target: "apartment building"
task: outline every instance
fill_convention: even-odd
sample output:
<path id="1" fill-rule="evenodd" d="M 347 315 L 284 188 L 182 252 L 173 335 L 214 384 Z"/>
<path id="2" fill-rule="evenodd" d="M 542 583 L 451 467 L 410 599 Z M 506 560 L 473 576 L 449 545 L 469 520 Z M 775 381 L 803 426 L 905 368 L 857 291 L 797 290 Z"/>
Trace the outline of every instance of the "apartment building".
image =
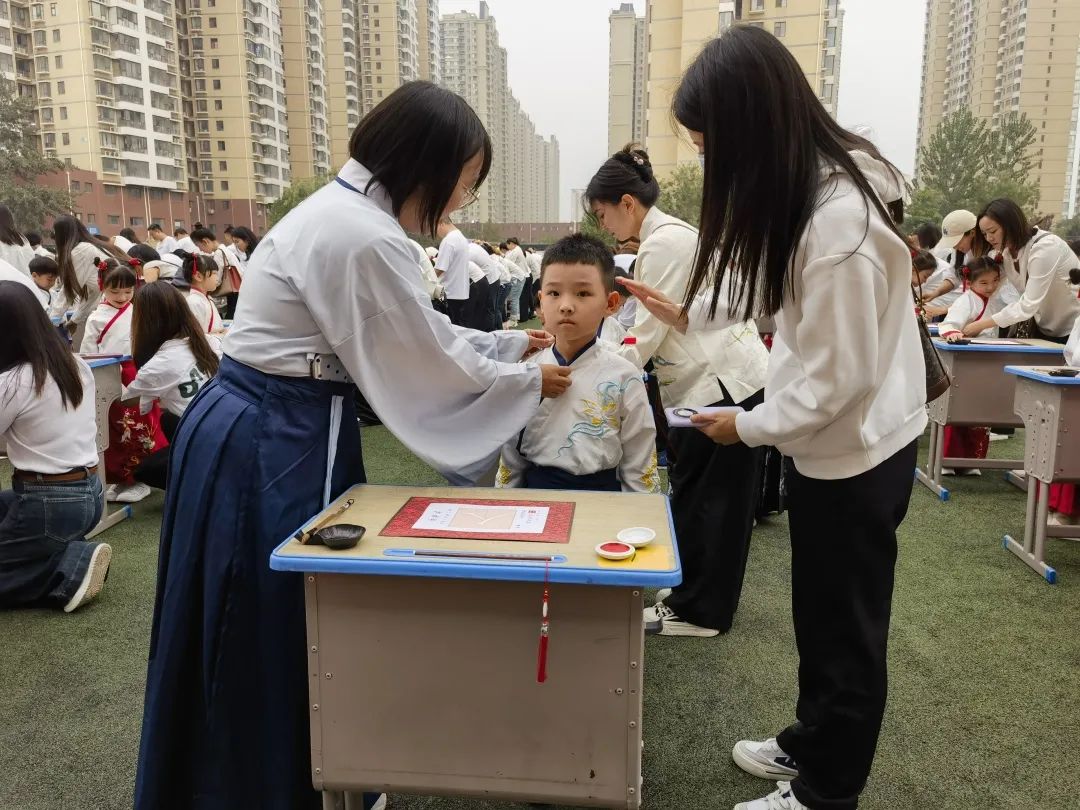
<path id="1" fill-rule="evenodd" d="M 671 126 L 670 107 L 673 93 L 684 71 L 706 43 L 734 24 L 755 25 L 773 33 L 795 55 L 808 81 L 828 111 L 835 116 L 837 110 L 843 13 L 839 0 L 648 0 L 643 25 L 644 47 L 640 55 L 633 51 L 638 62 L 632 70 L 625 64 L 629 54 L 631 4 L 625 4 L 611 16 L 610 69 L 613 81 L 609 90 L 609 146 L 613 146 L 626 133 L 634 134 L 636 117 L 643 108 L 644 126 L 638 137 L 624 140 L 615 147 L 619 148 L 628 140 L 644 141 L 658 176 L 670 173 L 678 164 L 696 161 L 695 151 L 686 138 Z M 634 83 L 639 67 L 644 76 L 644 97 L 638 106 Z"/>
<path id="2" fill-rule="evenodd" d="M 920 152 L 940 122 L 966 106 L 993 129 L 1009 113 L 1025 113 L 1038 132 L 1033 155 L 1040 192 L 1039 213 L 1070 217 L 1080 215 L 1080 136 L 1077 131 L 1080 114 L 1080 3 L 1070 0 L 931 0 L 927 4 L 918 140 Z"/>
<path id="3" fill-rule="evenodd" d="M 609 86 L 608 109 L 608 153 L 612 154 L 628 143 L 644 143 L 646 39 L 645 18 L 636 15 L 634 3 L 623 3 L 609 15 Z"/>
<path id="4" fill-rule="evenodd" d="M 558 186 L 559 144 L 553 137 L 548 141 L 537 132 L 534 124 L 514 96 L 508 82 L 506 50 L 500 45 L 496 23 L 486 2 L 479 2 L 479 15 L 463 12 L 443 16 L 440 21 L 440 39 L 442 84 L 465 98 L 484 122 L 494 145 L 494 160 L 491 172 L 477 202 L 458 215 L 462 222 L 546 222 L 551 212 L 558 210 L 558 193 L 549 193 L 549 188 Z"/>
<path id="5" fill-rule="evenodd" d="M 281 3 L 282 43 L 285 68 L 285 94 L 289 125 L 288 137 L 291 174 L 296 177 L 309 177 L 328 174 L 331 168 L 328 49 L 327 13 L 331 4 L 318 0 L 308 0 L 304 3 Z M 339 2 L 334 4 L 335 20 L 340 26 Z M 339 28 L 339 38 L 344 35 Z"/>

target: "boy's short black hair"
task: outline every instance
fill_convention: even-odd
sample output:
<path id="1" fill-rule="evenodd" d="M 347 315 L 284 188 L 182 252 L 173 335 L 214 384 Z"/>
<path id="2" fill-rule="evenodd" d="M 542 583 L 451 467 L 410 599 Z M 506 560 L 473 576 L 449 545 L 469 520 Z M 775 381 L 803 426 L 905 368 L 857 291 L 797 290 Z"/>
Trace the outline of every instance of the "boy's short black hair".
<path id="1" fill-rule="evenodd" d="M 579 232 L 561 239 L 544 252 L 541 267 L 541 285 L 543 282 L 544 272 L 550 264 L 582 264 L 595 266 L 599 271 L 605 291 L 609 293 L 615 291 L 615 266 L 613 256 L 609 248 L 597 238 Z"/>
<path id="2" fill-rule="evenodd" d="M 520 242 L 518 238 L 514 237 L 508 237 L 506 241 L 508 244 L 512 244 L 520 247 Z"/>
<path id="3" fill-rule="evenodd" d="M 36 247 L 42 244 L 42 238 L 40 233 L 35 231 L 28 231 L 24 234 L 31 247 Z"/>
<path id="4" fill-rule="evenodd" d="M 31 274 L 42 275 L 59 275 L 59 268 L 57 262 L 52 258 L 45 256 L 37 256 L 29 262 L 29 270 Z"/>
<path id="5" fill-rule="evenodd" d="M 209 228 L 198 228 L 191 232 L 190 237 L 196 244 L 205 240 L 217 241 L 215 234 Z"/>
<path id="6" fill-rule="evenodd" d="M 618 292 L 622 299 L 627 299 L 632 296 L 628 288 L 622 285 L 615 283 L 615 291 Z M 626 270 L 616 266 L 614 273 L 614 278 L 617 279 L 619 278 L 632 279 L 632 276 Z"/>
<path id="7" fill-rule="evenodd" d="M 148 231 L 159 231 L 163 232 L 163 228 L 160 224 L 155 222 L 148 226 Z"/>

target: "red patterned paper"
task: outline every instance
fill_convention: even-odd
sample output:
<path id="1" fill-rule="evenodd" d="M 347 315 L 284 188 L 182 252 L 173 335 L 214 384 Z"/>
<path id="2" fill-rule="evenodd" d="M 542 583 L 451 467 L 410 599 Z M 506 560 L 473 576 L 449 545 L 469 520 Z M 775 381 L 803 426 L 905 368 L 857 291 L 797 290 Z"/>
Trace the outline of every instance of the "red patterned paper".
<path id="1" fill-rule="evenodd" d="M 381 531 L 381 536 L 510 541 L 556 543 L 564 544 L 569 542 L 575 507 L 573 502 L 439 498 L 411 497 Z M 413 526 L 421 517 L 429 505 L 439 503 L 467 505 L 545 508 L 549 510 L 543 533 L 500 533 L 496 532 L 468 533 L 430 529 L 418 529 Z"/>

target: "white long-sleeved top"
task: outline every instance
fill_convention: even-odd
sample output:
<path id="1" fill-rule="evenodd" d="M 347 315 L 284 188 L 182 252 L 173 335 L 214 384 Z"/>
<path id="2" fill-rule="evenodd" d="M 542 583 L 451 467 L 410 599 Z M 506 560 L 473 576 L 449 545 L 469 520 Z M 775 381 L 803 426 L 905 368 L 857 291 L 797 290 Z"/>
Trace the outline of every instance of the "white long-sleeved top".
<path id="1" fill-rule="evenodd" d="M 23 363 L 0 374 L 0 438 L 5 444 L 10 463 L 18 470 L 47 474 L 59 474 L 85 467 L 92 467 L 98 463 L 94 378 L 91 370 L 82 358 L 74 357 L 83 391 L 78 407 L 64 406 L 59 389 L 51 375 L 47 375 L 40 394 L 36 393 L 31 365 Z"/>
<path id="2" fill-rule="evenodd" d="M 991 317 L 1002 310 L 1007 304 L 1002 290 L 1007 287 L 1007 283 L 1003 283 L 991 298 L 985 298 L 971 289 L 967 290 L 951 305 L 947 314 L 939 326 L 939 334 L 944 337 L 950 334 L 963 333 L 964 327 L 984 317 Z M 996 336 L 997 327 L 990 327 L 979 333 L 980 338 Z"/>
<path id="3" fill-rule="evenodd" d="M 248 258 L 246 254 L 233 245 L 222 245 L 222 249 L 228 254 L 228 264 L 236 267 L 242 279 L 246 271 Z"/>
<path id="4" fill-rule="evenodd" d="M 434 267 L 423 246 L 414 240 L 408 239 L 409 243 L 416 254 L 418 268 L 420 272 L 421 282 L 424 288 L 428 293 L 429 297 L 435 297 L 436 291 L 439 285 L 438 278 L 435 272 Z"/>
<path id="5" fill-rule="evenodd" d="M 724 399 L 721 383 L 736 403 L 742 402 L 764 387 L 769 356 L 753 321 L 732 324 L 722 331 L 681 334 L 656 318 L 644 307 L 637 307 L 635 324 L 628 332 L 636 338 L 636 345 L 624 345 L 619 353 L 642 369 L 652 358 L 664 406 L 670 407 L 711 405 Z M 635 265 L 635 275 L 638 280 L 658 289 L 673 300 L 682 301 L 687 288 L 697 247 L 697 229 L 653 207 L 643 220 L 640 232 L 641 243 Z"/>
<path id="6" fill-rule="evenodd" d="M 467 300 L 469 296 L 469 244 L 462 232 L 455 228 L 441 240 L 435 267 L 442 274 L 440 278 L 448 300 Z"/>
<path id="7" fill-rule="evenodd" d="M 476 482 L 494 463 L 499 449 L 537 411 L 542 377 L 537 367 L 517 363 L 529 345 L 528 335 L 519 331 L 480 332 L 455 326 L 435 310 L 418 274 L 416 258 L 382 188 L 374 185 L 364 196 L 332 181 L 293 210 L 265 236 L 251 258 L 235 318 L 224 345 L 229 357 L 269 374 L 309 377 L 309 355 L 335 353 L 384 424 L 411 450 L 454 482 Z M 358 162 L 349 160 L 337 176 L 357 189 L 364 189 L 372 175 Z"/>
<path id="8" fill-rule="evenodd" d="M 138 371 L 135 378 L 122 391 L 122 400 L 140 397 L 140 413 L 147 414 L 157 400 L 163 408 L 176 416 L 181 416 L 200 389 L 208 382 L 209 376 L 198 366 L 188 338 L 174 338 L 164 342 L 158 350 Z M 216 336 L 208 335 L 206 339 L 214 352 L 221 357 L 221 344 Z"/>
<path id="9" fill-rule="evenodd" d="M 205 293 L 192 287 L 188 291 L 185 297 L 190 308 L 204 332 L 209 333 L 220 331 L 222 327 L 216 308 Z"/>
<path id="10" fill-rule="evenodd" d="M 1006 277 L 1021 294 L 1019 300 L 1007 306 L 994 316 L 995 323 L 1002 328 L 1034 318 L 1040 330 L 1049 336 L 1062 337 L 1069 335 L 1080 313 L 1080 300 L 1069 281 L 1069 271 L 1080 266 L 1080 261 L 1065 241 L 1056 235 L 1039 229 L 1014 259 L 1009 250 L 1004 251 L 1004 269 Z"/>
<path id="11" fill-rule="evenodd" d="M 0 281 L 11 281 L 21 284 L 34 293 L 36 298 L 40 301 L 43 297 L 39 294 L 42 292 L 37 286 L 30 275 L 19 270 L 8 262 L 0 258 Z"/>
<path id="12" fill-rule="evenodd" d="M 628 332 L 627 328 L 619 322 L 616 316 L 609 316 L 604 318 L 599 336 L 599 339 L 604 341 L 611 345 L 616 347 L 621 345 Z"/>
<path id="13" fill-rule="evenodd" d="M 532 279 L 535 281 L 539 280 L 541 273 L 543 253 L 534 252 L 526 255 L 526 262 L 529 268 Z"/>
<path id="14" fill-rule="evenodd" d="M 477 265 L 484 272 L 489 284 L 498 284 L 501 276 L 499 267 L 493 256 L 487 252 L 484 248 L 474 242 L 470 242 L 468 248 L 470 261 Z"/>
<path id="15" fill-rule="evenodd" d="M 531 272 L 526 260 L 524 253 L 520 246 L 516 246 L 507 252 L 506 257 L 511 265 L 511 275 L 516 280 L 523 280 L 530 276 Z"/>
<path id="16" fill-rule="evenodd" d="M 909 249 L 865 198 L 849 176 L 836 167 L 823 167 L 817 208 L 799 242 L 794 258 L 793 289 L 774 316 L 776 324 L 764 404 L 736 416 L 737 435 L 749 446 L 772 445 L 791 458 L 801 474 L 820 479 L 841 479 L 856 476 L 877 466 L 920 436 L 927 422 L 925 403 L 925 366 L 910 293 L 911 262 Z M 690 307 L 690 328 L 721 328 L 731 322 L 726 288 L 721 290 L 715 320 L 707 319 L 711 290 L 698 297 Z M 875 189 L 895 188 L 895 179 L 882 163 L 877 172 L 863 171 Z"/>
<path id="17" fill-rule="evenodd" d="M 131 335 L 133 307 L 130 301 L 121 308 L 116 307 L 103 298 L 99 305 L 87 319 L 82 341 L 79 351 L 84 354 L 104 354 L 131 355 Z"/>
<path id="18" fill-rule="evenodd" d="M 0 241 L 0 260 L 6 261 L 20 271 L 27 275 L 30 273 L 29 264 L 35 257 L 34 249 L 30 245 L 28 241 L 23 238 L 21 244 L 11 245 Z"/>
<path id="19" fill-rule="evenodd" d="M 87 295 L 83 299 L 73 290 L 61 289 L 60 301 L 54 302 L 54 307 L 62 312 L 68 309 L 75 309 L 71 320 L 77 324 L 82 324 L 96 308 L 101 299 L 101 291 L 98 285 L 98 270 L 96 262 L 102 259 L 108 259 L 109 255 L 89 242 L 81 242 L 72 249 L 71 258 L 78 281 L 86 287 Z"/>
<path id="20" fill-rule="evenodd" d="M 615 468 L 624 492 L 659 492 L 659 483 L 655 445 L 655 426 L 640 370 L 602 341 L 595 341 L 569 363 L 572 373 L 570 388 L 558 399 L 545 399 L 519 435 L 515 435 L 503 446 L 496 487 L 523 487 L 525 472 L 531 464 L 558 468 L 575 475 L 585 475 Z M 529 362 L 568 365 L 552 347 L 541 352 Z"/>
<path id="21" fill-rule="evenodd" d="M 930 302 L 930 306 L 949 307 L 963 294 L 963 282 L 955 265 L 956 257 L 956 250 L 951 250 L 946 253 L 945 258 L 937 257 L 937 267 L 922 287 L 923 295 L 932 294 L 943 285 L 944 281 L 951 281 L 953 286 L 950 291 L 935 298 Z M 966 255 L 964 262 L 970 258 L 970 254 Z"/>
<path id="22" fill-rule="evenodd" d="M 1080 367 L 1080 319 L 1077 319 L 1071 332 L 1064 350 L 1064 357 L 1067 365 L 1074 368 Z"/>

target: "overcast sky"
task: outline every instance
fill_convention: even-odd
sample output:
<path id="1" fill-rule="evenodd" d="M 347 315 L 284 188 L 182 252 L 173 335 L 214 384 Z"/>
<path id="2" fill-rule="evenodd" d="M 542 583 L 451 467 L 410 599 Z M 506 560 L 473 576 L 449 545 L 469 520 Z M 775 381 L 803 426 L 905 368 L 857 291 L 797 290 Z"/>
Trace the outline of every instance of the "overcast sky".
<path id="1" fill-rule="evenodd" d="M 488 0 L 508 59 L 509 79 L 512 90 L 543 136 L 556 135 L 560 143 L 561 171 L 560 209 L 564 220 L 570 215 L 570 189 L 583 187 L 607 154 L 608 13 L 619 6 L 619 0 Z M 838 118 L 843 125 L 870 127 L 875 141 L 884 154 L 909 174 L 913 169 L 920 83 L 925 0 L 840 0 L 845 11 Z M 439 0 L 442 14 L 465 10 L 478 13 L 479 0 Z M 638 13 L 644 15 L 645 0 L 634 0 Z"/>

